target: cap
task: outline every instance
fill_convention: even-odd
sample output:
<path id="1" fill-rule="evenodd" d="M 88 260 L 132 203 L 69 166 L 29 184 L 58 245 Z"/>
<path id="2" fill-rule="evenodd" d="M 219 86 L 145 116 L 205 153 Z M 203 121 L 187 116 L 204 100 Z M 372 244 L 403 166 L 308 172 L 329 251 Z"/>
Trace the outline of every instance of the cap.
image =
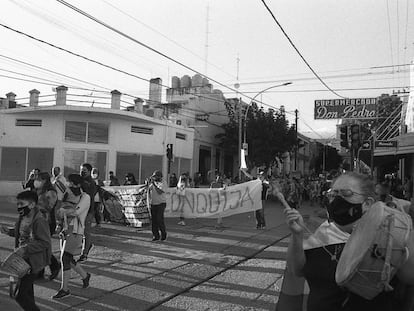
<path id="1" fill-rule="evenodd" d="M 159 170 L 155 170 L 152 175 L 151 177 L 155 177 L 162 178 L 163 176 L 161 171 Z"/>

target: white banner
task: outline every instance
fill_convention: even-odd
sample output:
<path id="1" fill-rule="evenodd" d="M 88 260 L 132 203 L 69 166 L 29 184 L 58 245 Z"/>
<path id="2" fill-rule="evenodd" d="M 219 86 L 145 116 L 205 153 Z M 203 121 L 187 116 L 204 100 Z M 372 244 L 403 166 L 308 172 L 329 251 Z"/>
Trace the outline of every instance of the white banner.
<path id="1" fill-rule="evenodd" d="M 262 208 L 261 194 L 262 190 L 262 184 L 260 180 L 254 180 L 245 183 L 229 186 L 225 188 L 187 188 L 183 189 L 179 188 L 166 188 L 166 204 L 165 217 L 206 218 L 206 217 L 213 218 L 226 217 L 231 215 L 243 213 L 256 210 Z M 146 215 L 146 189 L 142 184 L 135 186 L 127 186 L 107 187 L 103 188 L 108 191 L 118 198 L 118 201 L 123 208 L 126 215 L 127 210 L 131 210 L 131 216 L 127 215 L 127 219 L 131 217 L 139 219 L 149 217 Z"/>
<path id="2" fill-rule="evenodd" d="M 203 218 L 208 217 L 213 218 L 224 217 L 256 210 L 262 208 L 261 196 L 262 188 L 262 184 L 260 180 L 254 180 L 244 183 L 230 186 L 226 188 L 215 188 L 211 189 L 205 188 L 186 188 L 184 193 L 174 188 L 168 188 L 166 192 L 167 194 L 167 205 L 165 213 L 165 217 Z"/>

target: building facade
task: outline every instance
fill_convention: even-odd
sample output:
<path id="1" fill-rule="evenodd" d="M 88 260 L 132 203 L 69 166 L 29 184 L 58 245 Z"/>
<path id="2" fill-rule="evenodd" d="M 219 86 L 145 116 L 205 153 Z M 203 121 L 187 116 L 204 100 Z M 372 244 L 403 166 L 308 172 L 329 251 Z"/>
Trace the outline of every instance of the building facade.
<path id="1" fill-rule="evenodd" d="M 166 153 L 167 144 L 174 144 L 174 160 L 171 166 L 172 172 L 192 172 L 194 143 L 194 130 L 155 116 L 160 112 L 144 107 L 141 100 L 136 100 L 133 111 L 125 111 L 120 109 L 121 92 L 111 91 L 111 108 L 75 106 L 66 104 L 67 87 L 61 86 L 56 89 L 56 102 L 51 106 L 38 106 L 39 93 L 35 90 L 30 92 L 30 105 L 24 108 L 17 104 L 13 93 L 7 94 L 7 98 L 1 100 L 0 119 L 0 195 L 14 195 L 21 190 L 21 182 L 26 179 L 30 171 L 35 168 L 50 172 L 53 166 L 60 166 L 65 175 L 79 171 L 80 164 L 87 162 L 99 169 L 101 180 L 108 180 L 108 171 L 114 171 L 122 184 L 126 172 L 132 172 L 140 184 L 157 169 L 161 169 L 166 177 L 168 164 Z"/>
<path id="2" fill-rule="evenodd" d="M 237 161 L 237 155 L 232 154 L 219 146 L 220 141 L 217 137 L 218 134 L 223 133 L 222 125 L 229 122 L 228 114 L 225 105 L 226 99 L 221 91 L 213 88 L 207 79 L 197 74 L 192 77 L 186 75 L 180 78 L 176 76 L 172 77 L 172 84 L 171 88 L 167 89 L 167 100 L 168 118 L 174 122 L 194 129 L 193 162 L 193 171 L 201 173 L 203 183 L 208 183 L 212 181 L 215 171 L 234 177 L 238 174 L 238 169 L 240 166 Z"/>

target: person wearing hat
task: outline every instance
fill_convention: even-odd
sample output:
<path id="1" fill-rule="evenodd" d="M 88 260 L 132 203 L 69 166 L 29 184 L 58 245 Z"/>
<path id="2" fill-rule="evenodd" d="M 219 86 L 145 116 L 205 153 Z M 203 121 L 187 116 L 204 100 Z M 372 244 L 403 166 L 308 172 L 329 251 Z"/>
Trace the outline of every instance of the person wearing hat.
<path id="1" fill-rule="evenodd" d="M 165 193 L 162 180 L 163 176 L 161 171 L 156 170 L 152 175 L 146 182 L 148 186 L 150 206 L 151 206 L 152 230 L 153 236 L 152 241 L 162 241 L 166 240 L 167 236 L 166 228 L 164 220 L 164 213 L 166 206 L 166 195 Z"/>

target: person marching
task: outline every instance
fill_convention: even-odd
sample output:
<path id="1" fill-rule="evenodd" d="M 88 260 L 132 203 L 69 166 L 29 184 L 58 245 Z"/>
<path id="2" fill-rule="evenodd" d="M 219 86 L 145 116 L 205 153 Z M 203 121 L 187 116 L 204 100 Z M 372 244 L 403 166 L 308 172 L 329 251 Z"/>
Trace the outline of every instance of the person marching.
<path id="1" fill-rule="evenodd" d="M 21 306 L 23 310 L 40 310 L 35 302 L 34 293 L 34 281 L 38 278 L 38 274 L 47 266 L 50 264 L 51 252 L 51 240 L 49 226 L 47 221 L 42 214 L 38 206 L 38 195 L 33 191 L 22 191 L 17 196 L 17 210 L 19 214 L 19 218 L 15 226 L 14 232 L 8 232 L 7 228 L 1 227 L 1 231 L 15 237 L 15 253 L 24 259 L 31 266 L 31 271 L 20 279 L 15 298 L 16 302 Z"/>
<path id="2" fill-rule="evenodd" d="M 61 173 L 60 167 L 56 166 L 52 168 L 52 177 L 51 182 L 54 187 L 56 191 L 58 196 L 58 200 L 60 200 L 60 202 L 63 198 L 63 194 L 64 194 L 66 190 L 66 186 L 67 182 L 65 178 Z"/>
<path id="3" fill-rule="evenodd" d="M 91 176 L 96 185 L 97 189 L 97 190 L 94 197 L 94 214 L 96 225 L 96 227 L 99 227 L 101 222 L 102 214 L 103 201 L 102 198 L 102 188 L 104 185 L 103 181 L 99 178 L 99 171 L 97 168 L 93 168 L 91 172 Z"/>
<path id="4" fill-rule="evenodd" d="M 181 174 L 177 183 L 175 186 L 180 194 L 185 195 L 185 189 L 190 187 L 190 184 L 188 176 L 187 177 L 186 173 L 182 173 L 184 174 Z M 185 220 L 185 218 L 182 213 L 179 219 L 178 225 L 184 226 L 186 225 Z"/>
<path id="5" fill-rule="evenodd" d="M 161 171 L 156 170 L 149 179 L 145 180 L 148 187 L 148 193 L 149 201 L 151 208 L 152 230 L 153 236 L 152 241 L 165 241 L 167 237 L 167 233 L 165 224 L 164 219 L 164 214 L 166 206 L 166 197 L 162 180 L 163 176 Z"/>
<path id="6" fill-rule="evenodd" d="M 305 278 L 309 285 L 310 290 L 307 303 L 307 311 L 331 311 L 348 310 L 381 311 L 402 310 L 401 302 L 397 298 L 394 292 L 383 292 L 371 300 L 367 300 L 337 285 L 335 279 L 337 265 L 345 245 L 355 225 L 365 212 L 372 206 L 375 201 L 374 185 L 369 177 L 352 172 L 348 172 L 339 176 L 333 183 L 329 194 L 328 215 L 330 220 L 323 222 L 312 236 L 304 241 L 304 230 L 305 226 L 302 216 L 295 208 L 285 208 L 286 221 L 292 234 L 291 241 L 288 249 L 287 260 L 294 275 Z M 399 281 L 395 278 L 391 282 L 393 287 Z"/>
<path id="7" fill-rule="evenodd" d="M 56 225 L 55 212 L 53 208 L 49 203 L 48 196 L 50 196 L 51 192 L 54 192 L 55 190 L 52 185 L 49 173 L 45 172 L 40 172 L 37 177 L 34 181 L 34 189 L 38 196 L 38 201 L 37 205 L 45 218 L 48 222 L 51 237 L 55 232 Z M 48 280 L 53 280 L 58 274 L 60 270 L 60 266 L 58 261 L 53 254 L 51 254 L 50 275 Z"/>
<path id="8" fill-rule="evenodd" d="M 260 171 L 258 175 L 258 179 L 262 182 L 262 191 L 261 196 L 262 204 L 262 208 L 255 211 L 256 221 L 256 228 L 259 229 L 265 229 L 265 223 L 264 208 L 265 202 L 267 198 L 267 192 L 269 188 L 269 182 L 265 179 L 265 175 L 264 171 Z"/>
<path id="9" fill-rule="evenodd" d="M 74 200 L 78 202 L 73 210 L 66 210 L 62 208 L 57 212 L 63 215 L 63 219 L 71 219 L 67 221 L 59 234 L 61 241 L 61 264 L 63 272 L 62 275 L 61 286 L 59 290 L 52 298 L 57 299 L 63 298 L 70 295 L 68 285 L 71 275 L 70 270 L 72 269 L 78 273 L 82 278 L 82 288 L 88 288 L 91 274 L 87 273 L 80 265 L 79 261 L 75 261 L 74 256 L 80 255 L 82 250 L 82 244 L 86 220 L 90 206 L 90 198 L 88 194 L 82 190 L 82 185 L 84 181 L 80 175 L 74 174 L 68 175 L 69 189 Z"/>
<path id="10" fill-rule="evenodd" d="M 95 181 L 91 178 L 92 166 L 88 163 L 83 163 L 80 168 L 80 174 L 83 180 L 82 185 L 82 190 L 87 193 L 90 199 L 90 203 L 87 215 L 85 222 L 84 232 L 82 233 L 85 239 L 83 248 L 82 253 L 78 261 L 82 262 L 87 260 L 89 253 L 93 246 L 91 239 L 91 233 L 92 223 L 94 216 L 94 207 L 95 203 L 94 200 L 97 189 Z"/>

